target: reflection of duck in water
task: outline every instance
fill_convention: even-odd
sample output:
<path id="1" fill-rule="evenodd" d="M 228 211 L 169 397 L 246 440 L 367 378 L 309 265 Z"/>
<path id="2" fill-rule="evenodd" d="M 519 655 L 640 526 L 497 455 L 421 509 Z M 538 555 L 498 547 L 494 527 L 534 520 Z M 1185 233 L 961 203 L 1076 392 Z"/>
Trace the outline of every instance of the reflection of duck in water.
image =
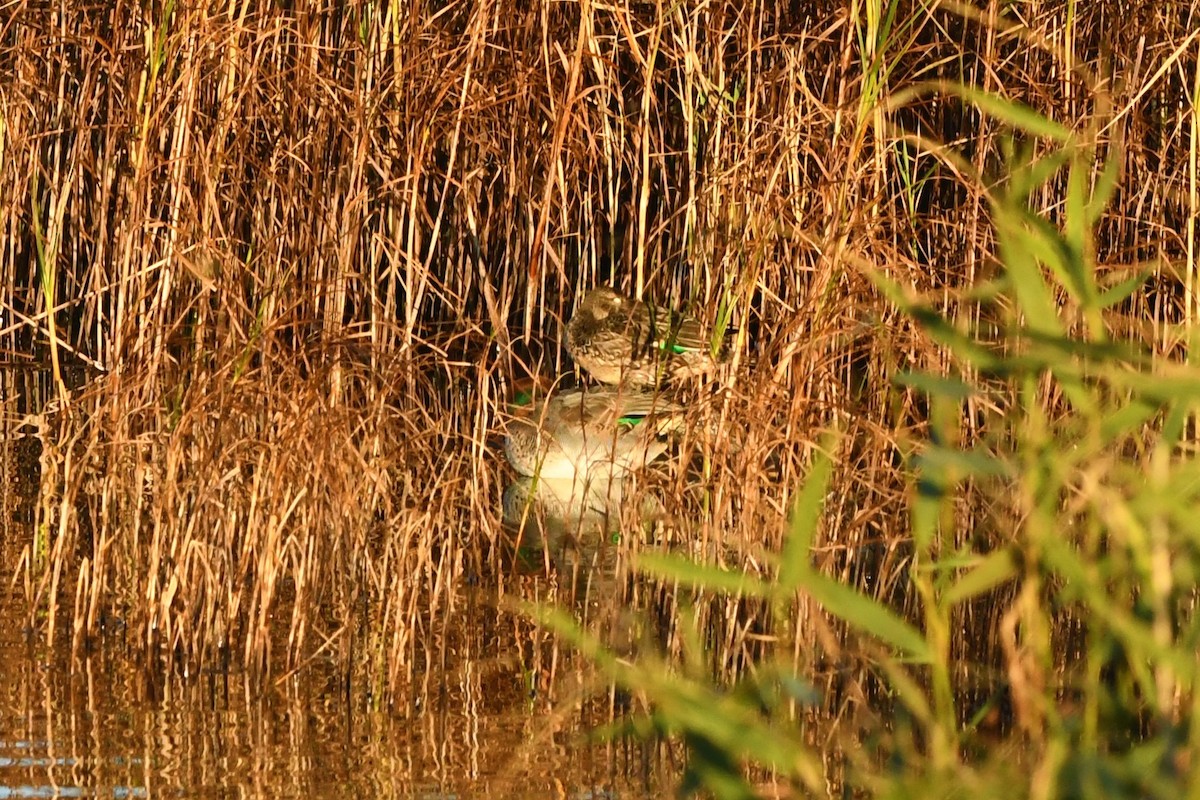
<path id="1" fill-rule="evenodd" d="M 682 427 L 681 407 L 660 396 L 612 386 L 586 391 L 572 390 L 541 397 L 529 392 L 520 395 L 506 426 L 505 454 L 520 476 L 506 489 L 503 499 L 503 522 L 520 535 L 522 546 L 544 546 L 562 573 L 573 574 L 577 569 L 595 566 L 611 567 L 622 528 L 616 512 L 626 491 L 629 474 L 664 454 L 670 448 L 665 434 Z M 643 520 L 661 515 L 661 505 L 646 498 L 637 511 Z"/>
<path id="2" fill-rule="evenodd" d="M 619 477 L 656 459 L 669 448 L 663 435 L 681 426 L 681 408 L 658 395 L 610 387 L 602 387 L 588 391 L 569 390 L 519 405 L 507 427 L 504 453 L 520 475 L 551 479 L 568 480 L 578 484 Z"/>
<path id="3" fill-rule="evenodd" d="M 678 379 L 696 377 L 713 371 L 719 361 L 713 356 L 712 332 L 696 319 L 627 297 L 606 286 L 599 286 L 587 293 L 567 326 L 566 347 L 578 365 L 602 383 L 647 387 L 656 385 L 660 378 Z"/>
<path id="4" fill-rule="evenodd" d="M 640 638 L 640 619 L 623 601 L 626 576 L 622 556 L 625 546 L 623 520 L 635 519 L 634 526 L 644 532 L 665 519 L 665 510 L 658 500 L 648 495 L 639 495 L 632 517 L 621 514 L 617 509 L 628 483 L 623 477 L 614 480 L 604 488 L 596 487 L 591 491 L 576 485 L 572 479 L 551 479 L 520 476 L 506 488 L 503 498 L 503 522 L 515 539 L 516 554 L 523 571 L 543 569 L 546 564 L 552 565 L 559 581 L 585 610 L 583 618 L 600 624 L 595 630 L 613 651 L 628 656 Z"/>
<path id="5" fill-rule="evenodd" d="M 620 481 L 615 481 L 605 487 L 612 490 L 605 492 L 599 487 L 592 491 L 568 479 L 540 478 L 521 476 L 506 487 L 503 497 L 503 521 L 512 529 L 520 533 L 522 546 L 549 546 L 558 560 L 556 551 L 580 538 L 601 542 L 611 539 L 619 540 L 619 521 L 616 517 L 616 509 L 620 499 Z"/>

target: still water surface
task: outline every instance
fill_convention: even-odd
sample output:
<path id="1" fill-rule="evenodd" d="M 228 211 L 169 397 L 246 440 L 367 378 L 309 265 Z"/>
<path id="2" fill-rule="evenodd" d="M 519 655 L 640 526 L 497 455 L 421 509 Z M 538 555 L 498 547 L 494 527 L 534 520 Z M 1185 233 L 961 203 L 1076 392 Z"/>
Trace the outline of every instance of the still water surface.
<path id="1" fill-rule="evenodd" d="M 11 600 L 6 580 L 0 596 L 0 798 L 88 797 L 411 798 L 577 798 L 581 800 L 656 797 L 653 763 L 662 759 L 641 743 L 589 744 L 582 740 L 587 730 L 608 721 L 594 703 L 550 703 L 531 694 L 516 653 L 506 653 L 499 637 L 488 639 L 497 650 L 484 659 L 466 658 L 442 673 L 425 675 L 409 708 L 382 712 L 330 662 L 314 661 L 296 674 L 262 687 L 235 673 L 152 680 L 119 654 L 124 646 L 108 644 L 71 670 L 68 647 L 26 641 L 24 603 Z M 15 561 L 13 527 L 0 540 L 0 563 L 8 576 Z M 559 672 L 558 684 L 576 684 L 583 676 Z"/>

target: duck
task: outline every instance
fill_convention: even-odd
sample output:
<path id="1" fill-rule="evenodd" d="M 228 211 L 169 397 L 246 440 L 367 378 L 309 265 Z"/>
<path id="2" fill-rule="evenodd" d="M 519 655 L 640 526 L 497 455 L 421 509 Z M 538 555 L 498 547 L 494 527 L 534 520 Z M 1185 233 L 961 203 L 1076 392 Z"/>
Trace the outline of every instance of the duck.
<path id="1" fill-rule="evenodd" d="M 666 435 L 682 426 L 682 407 L 658 393 L 644 392 L 622 387 L 601 386 L 596 388 L 566 390 L 539 397 L 536 392 L 525 392 L 512 407 L 512 415 L 506 426 L 504 448 L 507 459 L 519 475 L 581 484 L 596 480 L 618 478 L 662 456 L 671 447 Z"/>
<path id="2" fill-rule="evenodd" d="M 646 388 L 658 386 L 662 381 L 696 377 L 713 372 L 721 360 L 714 356 L 711 333 L 699 320 L 623 295 L 608 285 L 600 285 L 586 293 L 566 328 L 566 345 L 568 353 L 581 368 L 603 384 Z"/>

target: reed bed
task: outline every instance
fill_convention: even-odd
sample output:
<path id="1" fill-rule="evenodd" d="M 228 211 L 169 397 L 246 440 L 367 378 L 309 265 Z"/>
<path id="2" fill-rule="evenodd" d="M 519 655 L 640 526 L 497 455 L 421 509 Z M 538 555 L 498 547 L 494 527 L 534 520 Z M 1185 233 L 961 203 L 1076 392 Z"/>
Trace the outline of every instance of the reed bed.
<path id="1" fill-rule="evenodd" d="M 44 443 L 36 523 L 12 583 L 28 600 L 31 625 L 49 639 L 68 630 L 79 653 L 116 631 L 154 669 L 195 671 L 227 663 L 275 676 L 320 653 L 335 653 L 401 701 L 464 632 L 465 585 L 488 587 L 491 609 L 522 587 L 498 507 L 507 472 L 498 444 L 508 385 L 526 371 L 568 371 L 560 332 L 583 290 L 602 281 L 735 327 L 732 364 L 695 394 L 695 414 L 673 460 L 643 478 L 670 514 L 669 536 L 629 545 L 636 550 L 684 549 L 702 561 L 771 579 L 788 536 L 790 512 L 826 429 L 842 431 L 812 552 L 823 573 L 916 620 L 908 466 L 931 432 L 931 400 L 896 377 L 912 371 L 958 375 L 951 350 L 880 286 L 878 276 L 924 299 L 953 326 L 987 335 L 1005 312 L 970 289 L 999 275 L 988 197 L 1029 137 L 946 86 L 953 81 L 1023 104 L 1041 118 L 1090 134 L 1089 145 L 1115 162 L 1121 179 L 1098 220 L 1094 258 L 1108 286 L 1146 267 L 1147 283 L 1105 314 L 1107 328 L 1165 358 L 1183 359 L 1192 328 L 1195 198 L 1195 4 L 993 4 L 981 9 L 910 3 L 454 3 L 413 6 L 361 3 L 283 9 L 185 4 L 8 6 L 0 40 L 0 345 L 13 361 L 92 372 L 29 421 Z M 782 629 L 764 603 L 703 593 L 692 596 L 716 676 L 733 681 L 784 633 L 797 670 L 819 689 L 821 715 L 856 719 L 883 695 L 874 650 L 810 601 L 795 602 Z M 1002 588 L 954 611 L 953 670 L 966 715 L 992 697 L 991 679 L 1017 663 L 996 637 L 1015 590 Z M 969 484 L 958 496 L 944 550 L 995 548 L 1013 536 L 1007 509 Z M 659 644 L 678 657 L 686 648 L 675 585 L 634 585 L 635 604 L 660 614 Z M 981 440 L 1022 389 L 997 380 L 993 395 L 966 403 L 956 434 L 964 447 Z M 1064 215 L 1065 174 L 1037 185 L 1027 204 L 1052 222 Z M 1065 607 L 1048 622 L 1070 643 L 1086 626 Z M 1042 399 L 1050 420 L 1070 414 L 1069 402 L 1050 391 Z"/>

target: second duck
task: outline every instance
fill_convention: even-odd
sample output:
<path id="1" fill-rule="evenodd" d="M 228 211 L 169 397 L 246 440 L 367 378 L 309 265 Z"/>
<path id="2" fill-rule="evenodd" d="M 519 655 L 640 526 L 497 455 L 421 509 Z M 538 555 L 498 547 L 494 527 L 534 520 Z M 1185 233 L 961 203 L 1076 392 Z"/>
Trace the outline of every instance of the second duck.
<path id="1" fill-rule="evenodd" d="M 516 407 L 507 426 L 504 454 L 520 475 L 581 481 L 618 477 L 660 457 L 670 447 L 663 435 L 681 426 L 680 407 L 658 395 L 611 387 L 600 387 L 586 391 L 572 390 L 562 392 Z"/>

